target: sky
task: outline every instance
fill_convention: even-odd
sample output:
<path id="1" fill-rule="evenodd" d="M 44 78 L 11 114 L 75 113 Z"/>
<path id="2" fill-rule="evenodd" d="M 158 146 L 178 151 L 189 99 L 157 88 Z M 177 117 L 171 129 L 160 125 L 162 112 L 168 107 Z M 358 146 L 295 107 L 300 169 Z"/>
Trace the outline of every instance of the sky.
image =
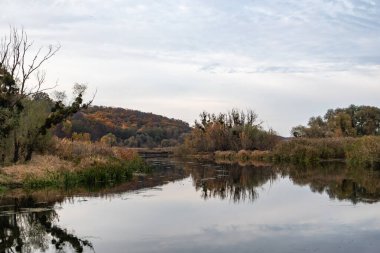
<path id="1" fill-rule="evenodd" d="M 59 83 L 58 89 L 69 91 L 74 83 L 87 83 L 89 97 L 97 90 L 94 104 L 141 110 L 183 120 L 192 124 L 202 110 L 213 112 L 224 112 L 232 108 L 253 109 L 259 116 L 264 128 L 272 128 L 284 136 L 289 136 L 292 126 L 306 123 L 311 116 L 322 115 L 330 108 L 345 107 L 351 104 L 380 106 L 380 1 L 376 0 L 232 0 L 23 0 L 0 0 L 0 34 L 5 35 L 11 26 L 24 28 L 36 47 L 59 43 L 62 49 L 43 67 L 47 72 L 47 83 Z"/>

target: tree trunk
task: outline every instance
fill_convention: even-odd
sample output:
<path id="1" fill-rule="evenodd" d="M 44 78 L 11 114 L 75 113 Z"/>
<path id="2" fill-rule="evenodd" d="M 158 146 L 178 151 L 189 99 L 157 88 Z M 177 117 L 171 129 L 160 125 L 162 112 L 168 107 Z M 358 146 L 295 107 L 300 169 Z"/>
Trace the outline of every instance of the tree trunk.
<path id="1" fill-rule="evenodd" d="M 26 152 L 25 161 L 30 161 L 32 157 L 32 154 L 34 150 L 33 148 L 33 144 L 28 144 L 27 147 Z"/>
<path id="2" fill-rule="evenodd" d="M 17 140 L 16 135 L 14 135 L 14 149 L 13 162 L 15 163 L 19 161 L 20 144 Z"/>

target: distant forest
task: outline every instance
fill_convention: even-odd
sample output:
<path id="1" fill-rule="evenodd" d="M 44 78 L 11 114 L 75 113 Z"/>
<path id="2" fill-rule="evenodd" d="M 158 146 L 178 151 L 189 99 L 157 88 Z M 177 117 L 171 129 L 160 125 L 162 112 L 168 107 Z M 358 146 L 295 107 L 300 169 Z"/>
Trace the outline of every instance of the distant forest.
<path id="1" fill-rule="evenodd" d="M 300 125 L 293 128 L 291 132 L 294 137 L 319 138 L 336 137 L 357 137 L 369 135 L 380 135 L 380 108 L 369 106 L 362 106 L 350 105 L 349 107 L 343 108 L 329 109 L 324 116 L 312 117 L 309 120 L 307 126 Z"/>
<path id="2" fill-rule="evenodd" d="M 189 124 L 183 121 L 169 118 L 162 116 L 128 109 L 97 106 L 92 106 L 77 113 L 70 119 L 58 125 L 54 131 L 55 135 L 61 138 L 69 138 L 81 140 L 101 141 L 102 138 L 112 141 L 114 145 L 118 145 L 132 147 L 165 147 L 174 146 L 182 142 L 186 133 L 190 132 Z"/>

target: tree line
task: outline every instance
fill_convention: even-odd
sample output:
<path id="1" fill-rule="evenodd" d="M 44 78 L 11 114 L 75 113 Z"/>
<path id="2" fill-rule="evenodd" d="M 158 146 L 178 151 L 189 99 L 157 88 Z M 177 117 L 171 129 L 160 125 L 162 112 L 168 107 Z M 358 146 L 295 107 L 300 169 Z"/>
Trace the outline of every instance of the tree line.
<path id="1" fill-rule="evenodd" d="M 324 116 L 311 117 L 308 122 L 307 126 L 300 125 L 292 128 L 291 132 L 294 137 L 319 138 L 334 137 L 357 137 L 369 135 L 380 135 L 380 108 L 369 106 L 361 106 L 351 105 L 346 108 L 329 109 Z"/>

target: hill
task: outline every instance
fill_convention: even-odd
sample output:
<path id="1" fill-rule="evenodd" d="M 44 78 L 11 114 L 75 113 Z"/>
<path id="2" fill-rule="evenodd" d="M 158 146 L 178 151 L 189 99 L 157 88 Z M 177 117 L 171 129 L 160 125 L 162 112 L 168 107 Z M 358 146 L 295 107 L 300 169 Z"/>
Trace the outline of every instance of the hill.
<path id="1" fill-rule="evenodd" d="M 64 137 L 78 139 L 85 138 L 94 141 L 99 141 L 103 137 L 107 135 L 113 138 L 116 137 L 115 141 L 117 145 L 122 145 L 130 147 L 165 147 L 175 145 L 183 140 L 183 136 L 191 130 L 188 124 L 183 121 L 169 118 L 151 113 L 147 113 L 135 110 L 98 106 L 94 106 L 77 113 L 68 121 L 57 126 L 54 132 L 55 135 L 62 138 Z"/>

